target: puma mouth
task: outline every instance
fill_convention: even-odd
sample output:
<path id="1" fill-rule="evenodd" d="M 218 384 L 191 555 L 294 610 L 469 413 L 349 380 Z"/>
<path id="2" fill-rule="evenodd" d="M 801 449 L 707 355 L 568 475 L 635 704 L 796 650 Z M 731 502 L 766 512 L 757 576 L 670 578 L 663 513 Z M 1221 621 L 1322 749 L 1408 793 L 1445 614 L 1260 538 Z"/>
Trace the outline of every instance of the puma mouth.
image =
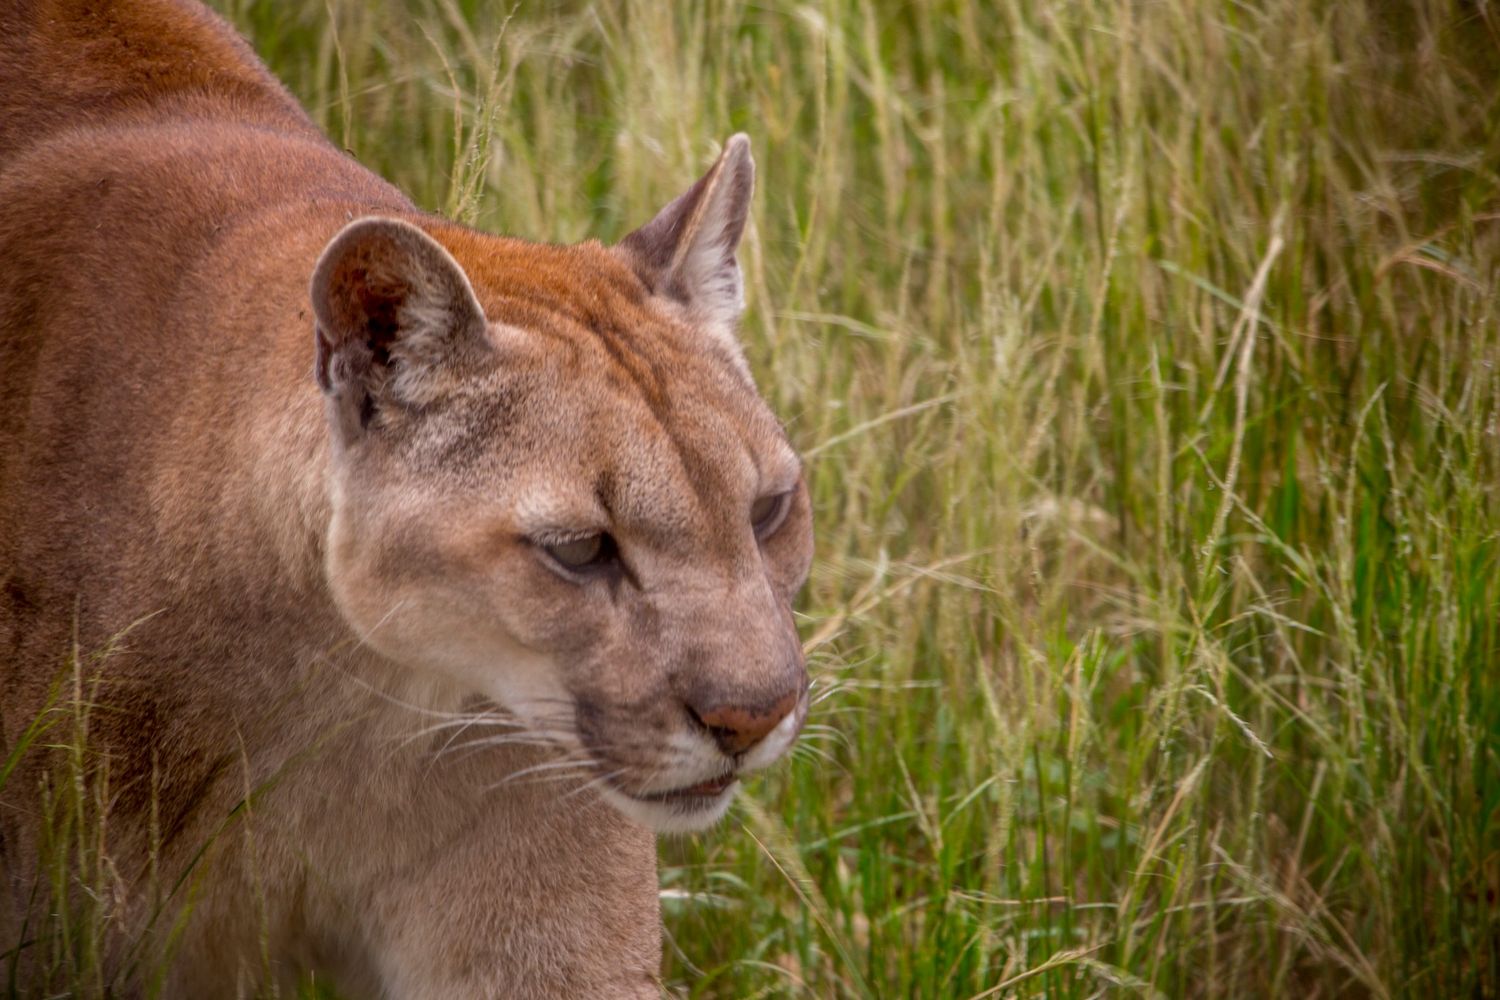
<path id="1" fill-rule="evenodd" d="M 627 817 L 661 834 L 681 834 L 706 829 L 723 817 L 730 807 L 739 784 L 738 775 L 732 772 L 704 781 L 672 789 L 650 792 L 631 791 L 614 781 L 607 782 L 603 789 L 604 797 Z"/>
<path id="2" fill-rule="evenodd" d="M 708 804 L 734 787 L 737 782 L 737 776 L 733 773 L 728 773 L 717 778 L 682 788 L 635 796 L 643 801 L 653 802 L 690 804 L 696 799 Z"/>

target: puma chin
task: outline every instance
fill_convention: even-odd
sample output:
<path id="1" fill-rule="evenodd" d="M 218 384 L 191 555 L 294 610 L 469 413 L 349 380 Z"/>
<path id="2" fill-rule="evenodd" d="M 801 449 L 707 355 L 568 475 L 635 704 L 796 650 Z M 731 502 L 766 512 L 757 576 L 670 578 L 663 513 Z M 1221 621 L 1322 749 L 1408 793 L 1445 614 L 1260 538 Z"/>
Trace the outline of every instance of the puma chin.
<path id="1" fill-rule="evenodd" d="M 650 223 L 612 248 L 593 243 L 544 251 L 569 278 L 522 296 L 503 281 L 513 267 L 489 254 L 468 257 L 462 232 L 430 232 L 397 218 L 358 219 L 331 240 L 312 275 L 318 378 L 334 443 L 327 573 L 339 608 L 367 644 L 404 667 L 443 676 L 465 695 L 486 697 L 555 744 L 589 785 L 628 817 L 660 832 L 699 829 L 722 817 L 742 776 L 775 762 L 794 741 L 807 712 L 807 674 L 790 607 L 812 557 L 809 501 L 799 458 L 755 389 L 734 333 L 742 303 L 736 254 L 754 177 L 747 141 L 736 135 L 707 175 Z"/>

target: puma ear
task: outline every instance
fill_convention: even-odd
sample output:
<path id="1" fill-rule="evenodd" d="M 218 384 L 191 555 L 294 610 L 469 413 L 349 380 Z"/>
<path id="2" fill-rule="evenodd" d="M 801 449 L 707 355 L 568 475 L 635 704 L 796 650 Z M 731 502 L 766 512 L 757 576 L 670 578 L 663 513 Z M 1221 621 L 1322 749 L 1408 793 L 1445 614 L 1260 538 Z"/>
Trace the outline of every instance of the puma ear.
<path id="1" fill-rule="evenodd" d="M 732 135 L 714 166 L 682 195 L 673 201 L 648 223 L 626 236 L 620 245 L 639 276 L 655 292 L 682 302 L 701 320 L 733 329 L 743 309 L 743 282 L 735 253 L 746 225 L 754 180 L 754 164 L 747 135 Z"/>
<path id="2" fill-rule="evenodd" d="M 439 375 L 479 363 L 491 352 L 484 315 L 465 273 L 444 247 L 417 226 L 391 218 L 368 217 L 349 224 L 326 246 L 315 268 L 309 290 L 316 321 L 316 378 L 325 395 L 333 402 L 336 421 L 347 434 L 362 430 L 387 405 L 415 406 L 431 401 L 441 385 Z"/>

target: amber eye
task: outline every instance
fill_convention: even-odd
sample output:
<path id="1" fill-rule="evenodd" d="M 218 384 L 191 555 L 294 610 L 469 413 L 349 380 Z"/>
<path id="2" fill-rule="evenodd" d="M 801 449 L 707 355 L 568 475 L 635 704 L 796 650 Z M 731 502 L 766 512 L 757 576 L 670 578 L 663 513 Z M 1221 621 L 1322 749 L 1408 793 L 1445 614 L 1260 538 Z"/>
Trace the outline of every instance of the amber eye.
<path id="1" fill-rule="evenodd" d="M 558 563 L 565 568 L 574 571 L 583 571 L 595 566 L 603 565 L 613 558 L 614 548 L 613 540 L 607 535 L 601 533 L 581 537 L 558 543 L 543 545 L 544 550 Z"/>
<path id="2" fill-rule="evenodd" d="M 791 494 L 788 492 L 760 497 L 753 503 L 750 512 L 750 520 L 757 537 L 764 539 L 779 527 L 788 507 Z"/>

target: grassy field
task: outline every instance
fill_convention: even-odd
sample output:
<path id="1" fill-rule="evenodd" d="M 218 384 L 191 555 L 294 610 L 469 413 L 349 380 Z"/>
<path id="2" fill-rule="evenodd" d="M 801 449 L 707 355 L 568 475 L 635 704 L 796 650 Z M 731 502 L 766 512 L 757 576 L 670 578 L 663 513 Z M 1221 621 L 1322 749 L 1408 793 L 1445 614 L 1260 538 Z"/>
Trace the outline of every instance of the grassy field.
<path id="1" fill-rule="evenodd" d="M 667 987 L 689 997 L 1493 996 L 1500 992 L 1500 14 L 1487 2 L 1338 3 L 1321 0 L 991 3 L 974 0 L 571 3 L 221 1 L 229 14 L 334 139 L 428 207 L 497 231 L 552 241 L 619 237 L 700 173 L 732 131 L 751 134 L 760 178 L 746 249 L 747 347 L 760 383 L 809 459 L 820 553 L 802 610 L 819 702 L 793 761 L 751 788 L 721 830 L 662 844 Z"/>

